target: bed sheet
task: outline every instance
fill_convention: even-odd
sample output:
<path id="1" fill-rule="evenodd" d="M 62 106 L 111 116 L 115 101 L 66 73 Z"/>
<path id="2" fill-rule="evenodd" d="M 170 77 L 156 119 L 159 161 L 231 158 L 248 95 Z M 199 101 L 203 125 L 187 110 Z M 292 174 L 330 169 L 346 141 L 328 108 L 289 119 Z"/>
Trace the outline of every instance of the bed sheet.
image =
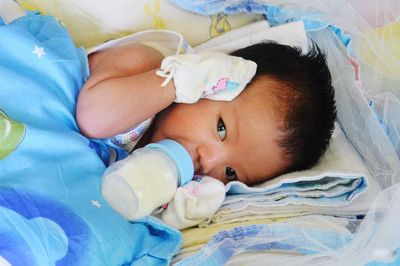
<path id="1" fill-rule="evenodd" d="M 117 148 L 108 143 L 98 140 L 90 140 L 80 134 L 75 119 L 75 107 L 77 95 L 88 73 L 87 57 L 84 49 L 76 49 L 65 28 L 52 17 L 40 15 L 36 13 L 29 13 L 7 25 L 0 21 L 0 197 L 0 264 L 23 265 L 120 265 L 128 264 L 143 265 L 168 265 L 172 255 L 178 251 L 182 234 L 151 217 L 134 222 L 128 222 L 107 205 L 100 193 L 101 179 L 111 149 Z"/>

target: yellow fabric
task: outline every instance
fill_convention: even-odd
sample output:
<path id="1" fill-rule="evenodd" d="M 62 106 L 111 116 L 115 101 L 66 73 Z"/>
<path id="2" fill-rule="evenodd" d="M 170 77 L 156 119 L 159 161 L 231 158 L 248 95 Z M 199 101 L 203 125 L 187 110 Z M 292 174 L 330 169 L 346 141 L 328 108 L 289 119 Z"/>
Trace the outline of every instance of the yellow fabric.
<path id="1" fill-rule="evenodd" d="M 128 35 L 137 32 L 150 29 L 166 29 L 176 31 L 183 35 L 190 45 L 195 46 L 232 29 L 240 27 L 259 20 L 263 20 L 263 15 L 241 13 L 233 15 L 219 14 L 208 16 L 203 16 L 184 10 L 165 0 L 130 0 L 120 1 L 98 0 L 94 1 L 90 0 L 65 0 L 61 1 L 47 0 L 18 0 L 23 6 L 29 10 L 38 10 L 44 13 L 58 17 L 60 21 L 64 24 L 69 31 L 76 45 L 88 48 L 96 46 L 108 40 L 114 39 Z"/>
<path id="2" fill-rule="evenodd" d="M 385 75 L 394 78 L 400 78 L 400 22 L 392 23 L 376 29 L 372 31 L 367 32 L 365 38 L 358 40 L 356 48 L 359 52 L 361 60 L 368 66 L 373 69 L 380 72 Z M 379 54 L 375 52 L 379 50 Z M 368 42 L 364 41 L 368 39 Z"/>

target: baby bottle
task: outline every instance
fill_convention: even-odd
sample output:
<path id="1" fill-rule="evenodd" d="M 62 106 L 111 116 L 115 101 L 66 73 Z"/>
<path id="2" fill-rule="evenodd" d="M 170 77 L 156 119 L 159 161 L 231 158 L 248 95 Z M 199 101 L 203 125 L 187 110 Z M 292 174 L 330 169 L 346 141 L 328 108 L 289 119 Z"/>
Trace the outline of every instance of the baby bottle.
<path id="1" fill-rule="evenodd" d="M 190 156 L 183 146 L 174 140 L 165 139 L 155 143 L 151 143 L 142 148 L 136 150 L 126 158 L 113 164 L 107 168 L 103 176 L 102 193 L 106 201 L 125 218 L 129 220 L 138 219 L 151 214 L 154 210 L 170 201 L 173 197 L 177 187 L 183 185 L 192 179 L 194 172 L 193 164 Z"/>

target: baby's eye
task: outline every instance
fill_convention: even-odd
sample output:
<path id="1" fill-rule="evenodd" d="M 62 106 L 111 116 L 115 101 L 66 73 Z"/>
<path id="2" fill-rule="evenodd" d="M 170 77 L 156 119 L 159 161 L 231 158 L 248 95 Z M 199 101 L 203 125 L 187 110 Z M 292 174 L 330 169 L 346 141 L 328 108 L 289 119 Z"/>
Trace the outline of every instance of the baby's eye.
<path id="1" fill-rule="evenodd" d="M 219 136 L 221 140 L 224 140 L 226 137 L 226 130 L 225 125 L 222 119 L 221 118 L 218 120 L 217 127 L 217 131 Z"/>
<path id="2" fill-rule="evenodd" d="M 234 169 L 230 167 L 226 167 L 225 173 L 226 177 L 227 178 L 229 182 L 237 180 L 237 178 L 236 173 Z"/>

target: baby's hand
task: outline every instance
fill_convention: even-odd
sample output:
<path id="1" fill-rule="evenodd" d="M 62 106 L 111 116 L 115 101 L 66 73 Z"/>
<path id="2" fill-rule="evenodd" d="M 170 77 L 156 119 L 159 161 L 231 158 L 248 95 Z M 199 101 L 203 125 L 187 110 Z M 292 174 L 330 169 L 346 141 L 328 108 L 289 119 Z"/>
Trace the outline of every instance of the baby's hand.
<path id="1" fill-rule="evenodd" d="M 251 80 L 256 72 L 257 65 L 253 62 L 240 57 L 232 56 L 222 53 L 210 52 L 195 54 L 185 54 L 175 55 L 164 58 L 161 65 L 161 70 L 157 71 L 157 74 L 167 78 L 161 86 L 165 86 L 173 77 L 176 93 L 175 103 L 195 103 L 201 98 L 206 98 L 221 101 L 230 101 L 240 94 L 245 87 Z"/>
<path id="2" fill-rule="evenodd" d="M 196 225 L 205 220 L 211 218 L 222 204 L 225 198 L 225 187 L 222 182 L 212 177 L 205 176 L 196 181 L 192 181 L 177 189 L 173 200 L 168 205 L 167 209 L 163 212 L 161 217 L 164 222 L 178 229 L 181 229 Z"/>

